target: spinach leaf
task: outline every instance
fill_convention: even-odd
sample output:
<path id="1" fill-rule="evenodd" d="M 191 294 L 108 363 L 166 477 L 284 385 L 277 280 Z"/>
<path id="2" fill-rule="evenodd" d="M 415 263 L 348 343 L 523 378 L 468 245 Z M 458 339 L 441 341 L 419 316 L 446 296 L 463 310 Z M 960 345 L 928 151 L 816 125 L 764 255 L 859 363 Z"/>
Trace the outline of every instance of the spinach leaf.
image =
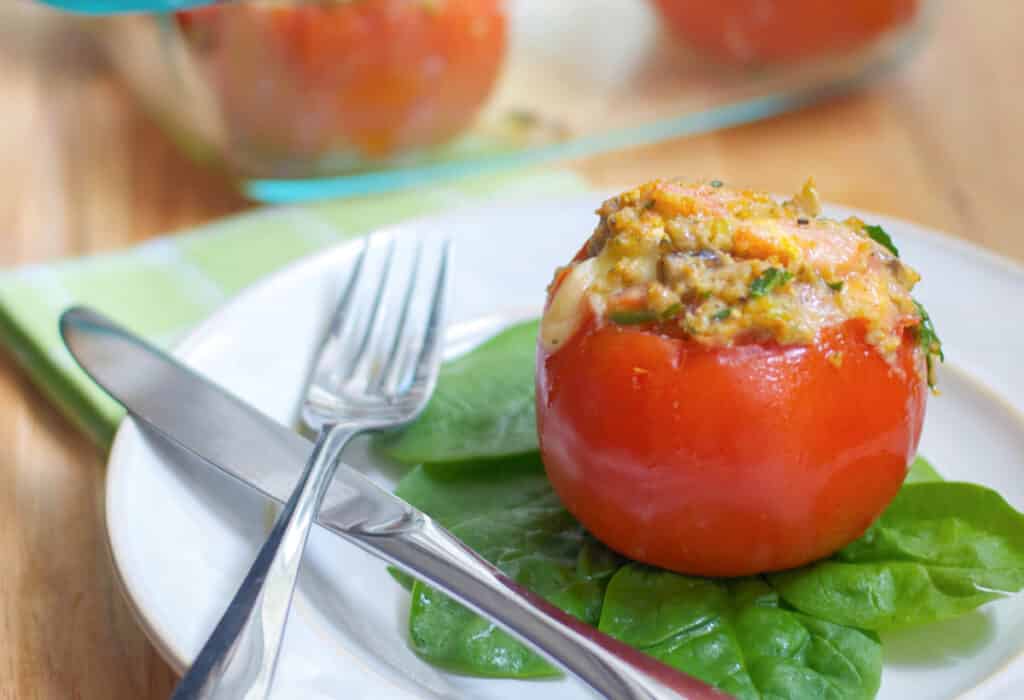
<path id="1" fill-rule="evenodd" d="M 473 549 L 522 584 L 564 610 L 592 624 L 597 624 L 606 582 L 622 563 L 619 557 L 590 537 L 563 507 L 546 479 L 538 456 L 534 454 L 488 463 L 477 469 L 452 470 L 444 468 L 416 467 L 400 482 L 396 494 L 431 515 Z M 496 626 L 419 581 L 412 586 L 412 603 L 409 625 L 412 646 L 420 656 L 441 667 L 472 675 L 529 678 L 556 675 L 557 670 Z"/>
<path id="2" fill-rule="evenodd" d="M 777 594 L 759 578 L 720 580 L 689 577 L 632 563 L 620 569 L 608 586 L 600 622 L 602 630 L 668 664 L 716 686 L 742 700 L 768 698 L 828 698 L 857 700 L 873 698 L 880 685 L 882 658 L 880 641 L 874 635 L 804 615 L 783 607 Z"/>
<path id="3" fill-rule="evenodd" d="M 927 371 L 927 380 L 930 388 L 934 390 L 936 384 L 934 363 L 936 356 L 940 362 L 944 362 L 944 353 L 942 347 L 942 343 L 937 334 L 931 317 L 921 303 L 914 300 L 920 319 L 920 323 L 916 330 L 919 344 L 925 355 Z"/>
<path id="4" fill-rule="evenodd" d="M 899 253 L 890 235 L 880 225 L 865 225 L 864 230 L 868 235 L 872 239 L 884 247 L 896 257 L 899 258 Z"/>
<path id="5" fill-rule="evenodd" d="M 928 461 L 923 457 L 919 455 L 914 460 L 911 465 L 904 483 L 907 484 L 934 481 L 942 481 L 942 477 Z"/>
<path id="6" fill-rule="evenodd" d="M 404 431 L 395 436 L 382 438 L 378 443 L 386 454 L 405 464 L 451 462 L 520 454 L 537 450 L 534 397 L 534 374 L 538 321 L 530 321 L 506 330 L 467 354 L 444 365 L 440 372 L 436 389 L 422 416 Z"/>
<path id="7" fill-rule="evenodd" d="M 788 603 L 804 613 L 841 624 L 876 630 L 911 626 L 952 618 L 1011 592 L 1024 589 L 1024 516 L 1007 504 L 997 492 L 975 484 L 933 481 L 906 484 L 886 511 L 863 536 L 828 559 L 800 569 L 769 576 L 770 581 Z"/>

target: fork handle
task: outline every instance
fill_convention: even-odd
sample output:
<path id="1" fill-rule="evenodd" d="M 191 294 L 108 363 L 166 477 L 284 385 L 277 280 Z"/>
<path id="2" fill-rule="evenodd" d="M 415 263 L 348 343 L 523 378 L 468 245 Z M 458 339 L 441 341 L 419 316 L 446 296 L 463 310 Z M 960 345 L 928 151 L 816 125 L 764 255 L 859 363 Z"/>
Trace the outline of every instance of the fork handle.
<path id="1" fill-rule="evenodd" d="M 351 426 L 326 426 L 322 431 L 292 495 L 277 518 L 271 532 L 238 590 L 204 647 L 173 693 L 172 700 L 261 700 L 269 696 L 302 556 L 308 536 L 323 497 L 332 480 L 344 446 L 361 430 Z"/>
<path id="2" fill-rule="evenodd" d="M 602 697 L 617 700 L 722 700 L 731 696 L 659 662 L 652 657 L 607 635 L 556 607 L 516 583 L 427 516 L 394 519 L 394 527 L 365 530 L 351 527 L 336 531 L 363 549 L 394 564 L 409 574 L 443 591 L 471 609 L 496 621 L 500 626 L 556 664 L 572 673 Z"/>

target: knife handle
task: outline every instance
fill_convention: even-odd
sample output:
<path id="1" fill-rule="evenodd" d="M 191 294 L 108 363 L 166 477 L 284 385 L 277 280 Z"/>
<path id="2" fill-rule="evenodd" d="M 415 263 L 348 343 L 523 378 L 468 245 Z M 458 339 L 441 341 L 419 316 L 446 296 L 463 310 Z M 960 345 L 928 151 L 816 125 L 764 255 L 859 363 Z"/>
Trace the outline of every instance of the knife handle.
<path id="1" fill-rule="evenodd" d="M 361 432 L 358 426 L 327 425 L 322 431 L 293 493 L 278 516 L 270 533 L 235 595 L 201 651 L 174 691 L 171 700 L 262 700 L 270 695 L 295 586 L 308 536 L 326 491 L 332 482 L 342 450 L 352 437 Z"/>
<path id="2" fill-rule="evenodd" d="M 404 518 L 396 518 L 386 525 L 365 529 L 351 526 L 337 532 L 367 552 L 384 559 L 411 575 L 446 593 L 467 607 L 493 620 L 500 626 L 557 665 L 569 671 L 603 697 L 619 700 L 723 700 L 729 696 L 697 679 L 684 674 L 621 642 L 568 614 L 516 583 L 427 516 L 409 508 Z"/>

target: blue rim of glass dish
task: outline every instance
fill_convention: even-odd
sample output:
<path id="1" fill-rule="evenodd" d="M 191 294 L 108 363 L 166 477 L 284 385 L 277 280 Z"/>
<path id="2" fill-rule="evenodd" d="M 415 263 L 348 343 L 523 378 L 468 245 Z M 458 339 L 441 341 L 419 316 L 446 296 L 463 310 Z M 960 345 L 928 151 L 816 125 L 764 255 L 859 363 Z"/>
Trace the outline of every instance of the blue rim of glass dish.
<path id="1" fill-rule="evenodd" d="M 42 3 L 71 13 L 97 16 L 127 13 L 167 12 L 172 12 L 211 4 L 211 0 L 38 0 Z"/>

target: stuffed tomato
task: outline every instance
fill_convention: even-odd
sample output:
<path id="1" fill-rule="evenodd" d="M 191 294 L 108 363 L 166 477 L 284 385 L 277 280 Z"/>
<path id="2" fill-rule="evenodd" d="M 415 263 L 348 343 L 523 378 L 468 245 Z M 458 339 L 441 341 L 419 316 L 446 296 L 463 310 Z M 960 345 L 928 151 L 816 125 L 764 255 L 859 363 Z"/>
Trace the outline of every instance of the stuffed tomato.
<path id="1" fill-rule="evenodd" d="M 538 345 L 537 414 L 541 452 L 549 479 L 568 509 L 602 542 L 635 560 L 693 575 L 736 576 L 795 567 L 830 554 L 862 534 L 900 489 L 921 433 L 934 356 L 942 353 L 926 313 L 910 295 L 919 275 L 901 260 L 884 230 L 853 219 L 841 222 L 821 218 L 813 182 L 788 202 L 710 182 L 655 181 L 611 199 L 601 206 L 597 228 L 573 261 L 557 272 L 549 292 Z"/>
<path id="2" fill-rule="evenodd" d="M 313 0 L 252 0 L 247 2 L 222 4 L 176 13 L 177 25 L 192 48 L 218 102 L 227 135 L 247 169 L 262 176 L 288 176 L 309 167 L 302 159 L 327 158 L 337 167 L 384 161 L 447 142 L 468 128 L 496 85 L 506 48 L 506 17 L 501 0 L 360 0 L 317 2 Z"/>

